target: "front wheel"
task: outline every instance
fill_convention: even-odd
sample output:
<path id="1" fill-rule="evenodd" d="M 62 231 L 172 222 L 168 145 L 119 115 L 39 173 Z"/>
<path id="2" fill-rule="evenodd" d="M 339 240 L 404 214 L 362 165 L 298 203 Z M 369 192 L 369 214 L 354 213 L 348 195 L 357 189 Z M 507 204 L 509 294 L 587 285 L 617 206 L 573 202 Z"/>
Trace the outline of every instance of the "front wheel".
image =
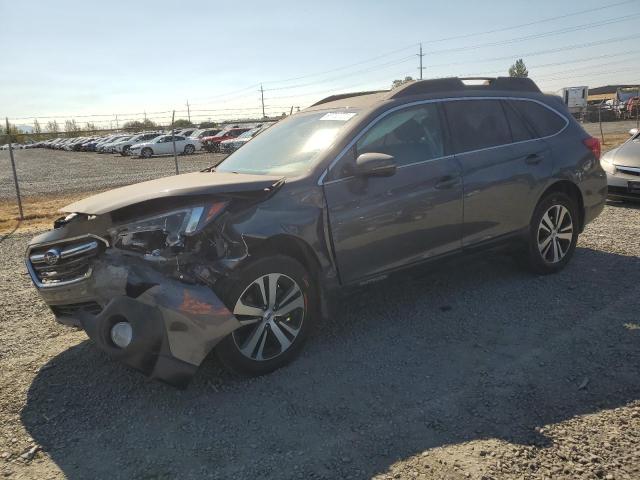
<path id="1" fill-rule="evenodd" d="M 530 225 L 528 252 L 527 251 L 529 265 L 534 272 L 541 274 L 548 274 L 562 270 L 570 260 L 575 250 L 579 228 L 577 210 L 575 203 L 569 196 L 560 192 L 553 192 L 541 200 L 535 210 Z"/>
<path id="2" fill-rule="evenodd" d="M 124 146 L 121 151 L 120 154 L 123 156 L 128 156 L 129 152 L 130 146 Z"/>
<path id="3" fill-rule="evenodd" d="M 272 372 L 290 362 L 299 352 L 308 334 L 315 315 L 315 295 L 310 276 L 300 264 L 289 257 L 278 255 L 257 260 L 243 269 L 238 278 L 227 287 L 222 287 L 222 296 L 228 307 L 242 325 L 220 342 L 216 350 L 218 356 L 229 369 L 242 374 L 261 375 Z"/>
<path id="4" fill-rule="evenodd" d="M 185 146 L 184 150 L 184 154 L 189 155 L 193 154 L 195 150 L 195 148 L 193 145 L 189 144 Z"/>

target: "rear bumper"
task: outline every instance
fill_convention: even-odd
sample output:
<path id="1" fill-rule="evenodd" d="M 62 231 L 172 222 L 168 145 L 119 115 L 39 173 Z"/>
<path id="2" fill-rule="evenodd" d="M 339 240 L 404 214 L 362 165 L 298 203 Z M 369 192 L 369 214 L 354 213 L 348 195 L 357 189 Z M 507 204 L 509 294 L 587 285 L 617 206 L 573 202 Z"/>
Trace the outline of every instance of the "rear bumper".
<path id="1" fill-rule="evenodd" d="M 199 365 L 220 340 L 240 326 L 236 318 L 208 286 L 189 284 L 168 277 L 149 266 L 144 260 L 127 258 L 123 259 L 121 254 L 110 249 L 94 261 L 90 277 L 72 285 L 38 288 L 39 293 L 52 310 L 58 322 L 83 328 L 98 347 L 114 358 L 142 372 L 151 378 L 158 379 L 179 387 L 185 387 L 196 372 Z M 117 347 L 111 340 L 111 329 L 116 323 L 124 321 L 130 323 L 133 334 L 130 344 L 124 348 Z"/>

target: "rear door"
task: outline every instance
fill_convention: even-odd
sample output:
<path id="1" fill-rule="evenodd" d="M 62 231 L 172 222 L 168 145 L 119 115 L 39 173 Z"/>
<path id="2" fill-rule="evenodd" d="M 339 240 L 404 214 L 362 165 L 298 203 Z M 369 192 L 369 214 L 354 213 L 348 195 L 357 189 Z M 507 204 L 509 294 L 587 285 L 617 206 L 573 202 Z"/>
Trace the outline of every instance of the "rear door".
<path id="1" fill-rule="evenodd" d="M 494 239 L 527 227 L 540 190 L 540 186 L 552 173 L 552 159 L 546 142 L 537 136 L 510 103 L 497 99 L 462 99 L 447 102 L 445 106 L 456 156 L 462 168 L 464 187 L 463 201 L 464 207 L 463 246 Z"/>
<path id="2" fill-rule="evenodd" d="M 436 104 L 430 103 L 390 113 L 368 129 L 336 166 L 336 173 L 324 185 L 333 243 L 341 279 L 346 283 L 360 281 L 384 272 L 458 249 L 461 245 L 462 203 L 462 189 L 461 168 L 446 148 L 446 135 L 440 109 Z M 354 163 L 358 155 L 372 152 L 388 154 L 394 157 L 397 167 L 395 174 L 389 177 L 354 177 Z"/>

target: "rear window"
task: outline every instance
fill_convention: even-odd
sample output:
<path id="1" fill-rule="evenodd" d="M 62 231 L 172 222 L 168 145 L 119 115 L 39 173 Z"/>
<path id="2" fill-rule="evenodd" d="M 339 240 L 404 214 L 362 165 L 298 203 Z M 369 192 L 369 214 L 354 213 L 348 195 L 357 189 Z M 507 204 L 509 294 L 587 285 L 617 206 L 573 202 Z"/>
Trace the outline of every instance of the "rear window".
<path id="1" fill-rule="evenodd" d="M 445 103 L 446 112 L 451 129 L 455 151 L 459 153 L 472 151 L 511 143 L 511 133 L 500 100 L 460 100 Z"/>
<path id="2" fill-rule="evenodd" d="M 566 120 L 558 114 L 536 102 L 519 100 L 509 101 L 522 115 L 535 131 L 539 137 L 546 137 L 557 133 L 564 128 L 566 124 Z"/>

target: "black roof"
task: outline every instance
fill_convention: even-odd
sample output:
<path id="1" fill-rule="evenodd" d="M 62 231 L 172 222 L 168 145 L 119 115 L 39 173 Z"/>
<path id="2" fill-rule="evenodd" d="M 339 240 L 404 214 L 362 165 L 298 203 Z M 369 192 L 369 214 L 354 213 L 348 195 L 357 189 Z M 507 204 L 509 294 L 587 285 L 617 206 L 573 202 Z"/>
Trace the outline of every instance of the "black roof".
<path id="1" fill-rule="evenodd" d="M 408 82 L 397 88 L 391 90 L 356 92 L 329 96 L 315 103 L 310 108 L 332 103 L 336 106 L 344 106 L 344 100 L 349 100 L 349 106 L 355 107 L 360 106 L 369 106 L 380 101 L 420 95 L 436 94 L 445 92 L 452 93 L 470 91 L 495 91 L 513 92 L 542 93 L 534 81 L 529 78 L 505 77 L 480 77 L 466 78 L 450 77 L 444 78 L 425 80 L 419 80 Z"/>

